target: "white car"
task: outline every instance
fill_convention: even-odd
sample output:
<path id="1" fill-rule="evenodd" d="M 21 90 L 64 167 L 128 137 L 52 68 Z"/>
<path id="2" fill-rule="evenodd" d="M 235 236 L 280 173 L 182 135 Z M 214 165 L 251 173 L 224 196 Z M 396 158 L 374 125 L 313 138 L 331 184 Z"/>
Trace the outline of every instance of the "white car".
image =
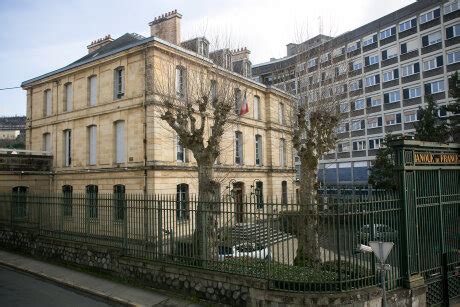
<path id="1" fill-rule="evenodd" d="M 219 253 L 218 258 L 220 262 L 226 259 L 233 258 L 239 258 L 243 257 L 259 259 L 265 259 L 270 260 L 270 252 L 268 247 L 261 244 L 253 243 L 244 243 L 233 246 L 219 246 Z"/>

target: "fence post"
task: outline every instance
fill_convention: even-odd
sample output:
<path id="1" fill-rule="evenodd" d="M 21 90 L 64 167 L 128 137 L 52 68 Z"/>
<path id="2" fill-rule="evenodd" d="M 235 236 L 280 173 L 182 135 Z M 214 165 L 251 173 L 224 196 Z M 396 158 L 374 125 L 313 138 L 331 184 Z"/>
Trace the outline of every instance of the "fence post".
<path id="1" fill-rule="evenodd" d="M 128 207 L 128 202 L 127 200 L 122 209 L 124 210 L 123 218 L 123 254 L 126 255 L 127 255 L 128 249 Z M 130 199 L 131 201 L 131 199 L 128 195 L 128 199 Z M 125 197 L 124 194 L 123 197 Z"/>
<path id="2" fill-rule="evenodd" d="M 163 226 L 162 225 L 163 221 L 162 210 L 162 201 L 160 200 L 158 200 L 158 206 L 157 223 L 158 227 L 157 231 L 158 241 L 157 256 L 160 257 L 162 256 L 163 242 L 163 238 L 162 234 L 163 234 L 162 230 Z"/>

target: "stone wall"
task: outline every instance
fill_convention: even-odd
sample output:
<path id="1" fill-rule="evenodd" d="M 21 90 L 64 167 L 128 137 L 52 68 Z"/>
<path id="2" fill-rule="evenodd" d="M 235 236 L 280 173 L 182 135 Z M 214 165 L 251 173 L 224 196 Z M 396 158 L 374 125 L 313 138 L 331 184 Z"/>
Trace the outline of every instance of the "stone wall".
<path id="1" fill-rule="evenodd" d="M 146 261 L 123 256 L 121 249 L 104 247 L 71 241 L 53 239 L 40 236 L 33 230 L 25 230 L 2 228 L 0 232 L 0 247 L 31 254 L 51 261 L 62 262 L 101 272 L 145 286 L 170 290 L 198 298 L 230 305 L 251 306 L 375 306 L 381 306 L 381 297 L 380 290 L 375 287 L 348 292 L 334 293 L 298 293 L 269 290 L 269 285 L 266 280 L 191 268 L 176 266 L 168 264 Z M 425 290 L 423 286 L 416 291 L 407 289 L 400 289 L 389 294 L 389 306 L 425 306 Z"/>

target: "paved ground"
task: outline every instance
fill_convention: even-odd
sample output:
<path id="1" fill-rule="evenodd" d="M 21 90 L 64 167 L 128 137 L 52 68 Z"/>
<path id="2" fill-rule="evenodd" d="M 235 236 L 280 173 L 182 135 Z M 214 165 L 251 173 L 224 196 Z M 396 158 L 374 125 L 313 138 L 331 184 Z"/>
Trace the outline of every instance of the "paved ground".
<path id="1" fill-rule="evenodd" d="M 160 291 L 156 292 L 133 287 L 104 279 L 80 272 L 8 252 L 0 250 L 0 264 L 4 267 L 0 272 L 0 295 L 1 299 L 0 306 L 45 306 L 40 302 L 48 302 L 47 306 L 107 306 L 103 300 L 109 300 L 111 304 L 143 306 L 198 306 L 189 302 Z M 3 293 L 9 294 L 10 300 L 17 300 L 17 304 L 4 304 Z M 20 297 L 31 289 L 36 289 L 31 296 Z M 12 278 L 14 282 L 9 285 L 7 276 L 3 276 L 4 272 Z M 72 305 L 72 302 L 78 302 L 85 299 L 88 301 L 80 303 Z M 29 274 L 28 276 L 14 271 L 21 271 Z M 92 297 L 82 295 L 82 293 L 89 293 Z M 95 300 L 94 295 L 102 300 Z M 56 285 L 63 285 L 65 289 Z M 34 278 L 29 275 L 33 275 L 39 278 Z M 24 285 L 20 280 L 24 279 Z M 71 291 L 69 288 L 79 291 Z"/>

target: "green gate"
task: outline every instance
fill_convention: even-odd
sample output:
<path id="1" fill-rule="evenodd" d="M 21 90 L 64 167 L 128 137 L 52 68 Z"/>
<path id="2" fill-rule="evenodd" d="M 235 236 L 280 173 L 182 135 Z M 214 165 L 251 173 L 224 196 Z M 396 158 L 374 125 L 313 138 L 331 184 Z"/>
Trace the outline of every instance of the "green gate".
<path id="1" fill-rule="evenodd" d="M 404 210 L 404 219 L 406 227 L 404 227 L 403 240 L 402 266 L 404 279 L 408 285 L 424 280 L 427 287 L 427 305 L 448 305 L 448 299 L 458 299 L 460 295 L 460 146 L 452 144 L 447 145 L 409 140 L 399 140 L 392 144 L 396 150 L 396 163 L 401 175 L 400 181 Z"/>

